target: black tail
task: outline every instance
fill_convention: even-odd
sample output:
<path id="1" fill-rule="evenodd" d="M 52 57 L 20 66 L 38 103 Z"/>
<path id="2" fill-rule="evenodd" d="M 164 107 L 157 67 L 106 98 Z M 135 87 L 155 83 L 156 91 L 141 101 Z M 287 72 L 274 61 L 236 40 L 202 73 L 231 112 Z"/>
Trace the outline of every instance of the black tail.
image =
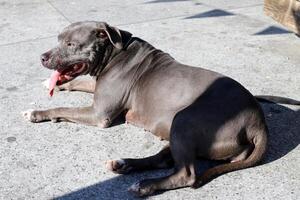
<path id="1" fill-rule="evenodd" d="M 295 105 L 300 105 L 300 101 L 289 98 L 282 97 L 276 96 L 262 95 L 258 95 L 254 97 L 256 98 L 256 99 L 261 102 L 276 103 L 284 104 Z"/>

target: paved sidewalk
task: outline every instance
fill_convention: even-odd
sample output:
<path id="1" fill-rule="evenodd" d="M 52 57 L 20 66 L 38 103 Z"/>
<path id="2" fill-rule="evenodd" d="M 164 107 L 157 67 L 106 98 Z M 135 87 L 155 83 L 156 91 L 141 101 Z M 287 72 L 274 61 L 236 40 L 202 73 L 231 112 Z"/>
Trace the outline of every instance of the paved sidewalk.
<path id="1" fill-rule="evenodd" d="M 130 185 L 141 179 L 160 176 L 170 172 L 165 170 L 140 173 L 124 176 L 118 176 L 106 170 L 104 164 L 105 160 L 126 157 L 141 157 L 153 154 L 160 150 L 164 143 L 152 135 L 138 128 L 125 124 L 106 129 L 68 123 L 47 123 L 33 124 L 23 120 L 20 112 L 31 108 L 38 109 L 60 106 L 70 106 L 89 105 L 92 101 L 91 95 L 77 92 L 59 92 L 51 100 L 40 83 L 52 73 L 42 67 L 39 60 L 39 55 L 55 45 L 57 41 L 57 34 L 66 26 L 72 22 L 83 20 L 91 20 L 106 21 L 112 25 L 128 31 L 170 54 L 178 60 L 186 64 L 203 67 L 223 73 L 239 81 L 254 94 L 269 94 L 300 99 L 300 39 L 263 14 L 263 0 L 100 0 L 73 0 L 69 1 L 57 0 L 0 0 L 0 85 L 0 199 L 90 199 L 134 199 L 126 190 Z M 265 162 L 260 166 L 230 173 L 219 177 L 197 190 L 187 188 L 164 192 L 148 199 L 237 199 L 272 199 L 297 200 L 300 195 L 300 107 L 262 104 L 270 130 L 270 145 Z M 199 162 L 200 171 L 213 164 L 209 161 Z"/>

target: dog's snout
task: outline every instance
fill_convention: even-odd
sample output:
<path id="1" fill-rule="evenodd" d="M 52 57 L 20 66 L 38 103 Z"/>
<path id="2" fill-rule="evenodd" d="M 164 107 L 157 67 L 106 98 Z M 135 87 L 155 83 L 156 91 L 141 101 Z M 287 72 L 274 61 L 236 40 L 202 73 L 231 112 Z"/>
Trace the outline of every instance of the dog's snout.
<path id="1" fill-rule="evenodd" d="M 43 54 L 42 56 L 41 54 L 41 61 L 44 62 L 48 61 L 49 57 L 47 55 Z"/>
<path id="2" fill-rule="evenodd" d="M 50 56 L 50 52 L 45 52 L 47 53 L 42 54 L 40 59 L 41 59 L 42 64 L 45 66 L 46 66 L 48 61 L 49 61 Z"/>

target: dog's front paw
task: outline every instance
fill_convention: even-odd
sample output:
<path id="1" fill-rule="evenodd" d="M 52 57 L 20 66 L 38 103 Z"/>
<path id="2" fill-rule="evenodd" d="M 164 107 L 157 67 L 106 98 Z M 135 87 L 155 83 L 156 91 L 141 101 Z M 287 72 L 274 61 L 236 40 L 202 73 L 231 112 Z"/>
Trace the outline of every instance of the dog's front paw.
<path id="1" fill-rule="evenodd" d="M 125 160 L 121 159 L 119 160 L 112 160 L 106 161 L 106 163 L 105 164 L 107 169 L 115 173 L 122 174 L 127 174 L 133 169 L 128 163 L 127 164 Z"/>
<path id="2" fill-rule="evenodd" d="M 22 111 L 22 116 L 23 116 L 25 120 L 36 123 L 39 122 L 47 120 L 44 116 L 43 118 L 43 114 L 42 116 L 40 111 L 36 111 L 32 109 L 31 109 L 23 112 Z"/>
<path id="3" fill-rule="evenodd" d="M 130 187 L 129 186 L 128 191 L 133 193 L 134 195 L 139 197 L 146 196 L 153 194 L 155 191 L 152 186 L 152 185 L 147 183 L 147 180 L 143 180 L 145 181 L 138 182 L 134 184 Z"/>
<path id="4" fill-rule="evenodd" d="M 25 120 L 33 122 L 35 121 L 34 112 L 34 110 L 32 109 L 30 109 L 22 112 L 22 116 L 23 116 Z"/>
<path id="5" fill-rule="evenodd" d="M 65 84 L 58 86 L 56 85 L 54 88 L 55 91 L 68 90 L 67 86 Z M 50 85 L 50 79 L 46 79 L 46 80 L 42 82 L 42 86 L 45 86 L 43 87 L 49 90 L 51 88 L 49 87 Z"/>

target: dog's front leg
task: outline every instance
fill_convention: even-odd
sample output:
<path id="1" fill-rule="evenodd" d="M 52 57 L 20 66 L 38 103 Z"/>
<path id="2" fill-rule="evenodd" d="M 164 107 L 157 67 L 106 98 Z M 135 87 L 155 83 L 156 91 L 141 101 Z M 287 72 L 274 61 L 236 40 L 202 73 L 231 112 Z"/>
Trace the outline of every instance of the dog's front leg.
<path id="1" fill-rule="evenodd" d="M 95 89 L 96 80 L 78 80 L 76 79 L 69 82 L 65 83 L 61 85 L 56 86 L 57 89 L 61 91 L 65 90 L 68 91 L 80 91 L 90 93 L 94 93 Z M 49 89 L 49 85 L 50 79 L 48 79 L 43 82 L 42 81 L 42 85 L 48 89 Z"/>
<path id="2" fill-rule="evenodd" d="M 89 125 L 98 126 L 102 128 L 108 127 L 111 123 L 111 119 L 107 117 L 103 116 L 101 116 L 95 112 L 94 107 L 90 106 L 90 107 L 71 108 L 67 108 L 63 107 L 45 110 L 30 110 L 23 112 L 23 114 L 24 118 L 32 122 L 36 122 L 51 121 L 55 122 L 62 121 L 66 121 L 84 124 Z"/>

